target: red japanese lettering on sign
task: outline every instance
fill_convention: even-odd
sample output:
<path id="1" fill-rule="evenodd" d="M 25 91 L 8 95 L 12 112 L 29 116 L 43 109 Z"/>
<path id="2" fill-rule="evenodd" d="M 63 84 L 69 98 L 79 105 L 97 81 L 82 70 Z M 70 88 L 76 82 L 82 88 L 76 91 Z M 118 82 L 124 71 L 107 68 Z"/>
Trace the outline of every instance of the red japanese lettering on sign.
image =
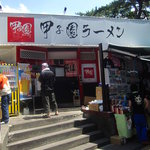
<path id="1" fill-rule="evenodd" d="M 84 78 L 94 78 L 94 68 L 91 67 L 90 69 L 90 67 L 86 68 L 88 67 L 84 68 Z"/>
<path id="2" fill-rule="evenodd" d="M 8 17 L 8 42 L 34 42 L 34 18 L 30 18 L 18 17 Z"/>

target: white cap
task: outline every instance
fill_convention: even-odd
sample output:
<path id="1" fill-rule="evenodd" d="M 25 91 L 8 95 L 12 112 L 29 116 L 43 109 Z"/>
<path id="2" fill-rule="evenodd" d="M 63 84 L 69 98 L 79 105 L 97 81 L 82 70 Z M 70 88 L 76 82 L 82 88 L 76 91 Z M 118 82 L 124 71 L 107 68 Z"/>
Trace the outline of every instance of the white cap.
<path id="1" fill-rule="evenodd" d="M 48 64 L 46 63 L 42 63 L 42 66 L 47 68 L 48 66 Z"/>

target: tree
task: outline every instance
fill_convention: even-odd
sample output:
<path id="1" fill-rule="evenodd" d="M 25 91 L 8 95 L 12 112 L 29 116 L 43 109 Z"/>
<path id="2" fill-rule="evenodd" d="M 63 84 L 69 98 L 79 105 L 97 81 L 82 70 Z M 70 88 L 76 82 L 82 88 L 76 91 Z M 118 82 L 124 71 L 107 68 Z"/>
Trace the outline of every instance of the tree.
<path id="1" fill-rule="evenodd" d="M 138 19 L 146 19 L 150 18 L 150 0 L 115 0 L 109 4 L 105 6 L 103 6 L 99 8 L 95 7 L 95 9 L 90 10 L 92 11 L 88 11 L 85 13 L 77 13 L 78 15 L 83 16 L 98 16 L 102 17 L 121 18 Z"/>

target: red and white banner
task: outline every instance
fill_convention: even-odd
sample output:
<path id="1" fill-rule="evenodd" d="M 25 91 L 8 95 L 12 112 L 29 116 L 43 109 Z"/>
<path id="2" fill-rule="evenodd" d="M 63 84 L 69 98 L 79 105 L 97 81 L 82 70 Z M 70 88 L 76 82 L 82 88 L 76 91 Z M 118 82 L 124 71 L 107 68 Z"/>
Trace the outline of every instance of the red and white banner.
<path id="1" fill-rule="evenodd" d="M 16 17 L 8 17 L 8 42 L 34 42 L 34 18 L 17 17 Z"/>
<path id="2" fill-rule="evenodd" d="M 90 78 L 94 78 L 94 68 L 90 67 L 85 67 L 84 69 L 83 67 L 84 77 L 85 79 Z"/>

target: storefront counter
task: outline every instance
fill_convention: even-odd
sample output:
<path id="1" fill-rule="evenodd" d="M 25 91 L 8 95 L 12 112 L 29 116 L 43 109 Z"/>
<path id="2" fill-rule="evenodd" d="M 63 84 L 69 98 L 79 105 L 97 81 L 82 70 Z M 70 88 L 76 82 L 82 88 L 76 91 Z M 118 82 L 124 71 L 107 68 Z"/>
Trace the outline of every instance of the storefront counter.
<path id="1" fill-rule="evenodd" d="M 89 110 L 81 109 L 81 111 L 85 114 L 83 115 L 93 114 L 100 117 L 101 116 L 106 117 L 107 118 L 115 116 L 114 115 L 112 112 L 108 111 L 101 111 L 103 112 Z"/>
<path id="2" fill-rule="evenodd" d="M 111 137 L 109 136 L 115 135 L 117 134 L 117 130 L 116 126 L 115 117 L 113 113 L 108 111 L 104 112 L 106 111 L 101 112 L 88 110 L 82 109 L 81 110 L 83 113 L 83 117 L 89 119 L 90 119 L 91 122 L 95 123 L 98 127 L 99 130 L 103 131 L 103 132 L 106 137 Z"/>

